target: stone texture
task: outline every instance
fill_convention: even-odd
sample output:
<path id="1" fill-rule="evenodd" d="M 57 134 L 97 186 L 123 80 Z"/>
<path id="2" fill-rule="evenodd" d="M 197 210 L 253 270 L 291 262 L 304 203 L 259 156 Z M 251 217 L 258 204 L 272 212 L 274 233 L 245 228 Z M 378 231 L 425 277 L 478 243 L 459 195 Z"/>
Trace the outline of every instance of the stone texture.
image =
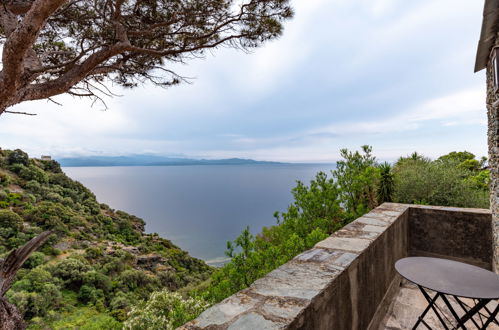
<path id="1" fill-rule="evenodd" d="M 340 251 L 334 251 L 317 248 L 318 249 L 314 249 L 308 250 L 299 255 L 295 257 L 295 260 L 303 262 L 322 262 L 335 256 L 339 256 L 341 253 Z"/>
<path id="2" fill-rule="evenodd" d="M 315 247 L 320 248 L 335 249 L 347 251 L 357 252 L 361 252 L 369 246 L 370 241 L 366 239 L 354 238 L 330 237 L 318 243 L 317 243 Z"/>
<path id="3" fill-rule="evenodd" d="M 265 303 L 261 306 L 260 310 L 263 314 L 268 315 L 277 319 L 278 318 L 291 320 L 297 317 L 304 309 L 308 305 L 302 301 L 293 301 L 285 299 L 274 298 L 270 298 L 265 301 Z"/>
<path id="4" fill-rule="evenodd" d="M 436 207 L 430 208 L 415 207 L 410 209 L 410 220 L 409 236 L 411 248 L 410 255 L 416 255 L 442 256 L 468 262 L 481 267 L 490 268 L 492 264 L 493 254 L 492 245 L 491 214 L 485 210 L 478 213 L 471 213 L 464 210 L 455 208 L 451 212 L 449 207 L 445 209 Z"/>
<path id="5" fill-rule="evenodd" d="M 496 272 L 499 272 L 499 105 L 494 104 L 499 100 L 499 93 L 494 90 L 494 83 L 493 85 L 494 76 L 493 69 L 489 62 L 487 69 L 487 95 L 486 99 L 488 122 L 488 147 L 489 157 L 488 162 L 491 176 L 490 191 L 490 201 L 493 221 L 494 253 L 494 268 Z M 499 38 L 496 38 L 495 46 L 499 46 Z"/>
<path id="6" fill-rule="evenodd" d="M 217 325 L 225 324 L 235 317 L 246 312 L 254 307 L 258 301 L 258 300 L 241 293 L 237 293 L 210 308 L 205 311 L 195 320 L 194 325 L 201 328 Z"/>
<path id="7" fill-rule="evenodd" d="M 363 230 L 369 232 L 373 232 L 380 233 L 384 232 L 385 228 L 383 227 L 372 225 L 368 225 L 364 226 Z"/>
<path id="8" fill-rule="evenodd" d="M 275 330 L 284 328 L 284 324 L 265 319 L 262 315 L 255 313 L 249 313 L 242 316 L 235 322 L 228 327 L 228 330 L 253 330 L 257 329 L 266 330 Z"/>
<path id="9" fill-rule="evenodd" d="M 383 220 L 383 219 L 370 218 L 365 216 L 362 217 L 357 219 L 356 221 L 360 223 L 368 225 L 372 225 L 386 227 L 391 223 L 384 221 Z"/>
<path id="10" fill-rule="evenodd" d="M 266 276 L 254 282 L 249 289 L 252 293 L 265 296 L 284 297 L 289 297 L 310 300 L 322 291 L 335 277 L 339 272 L 338 270 L 323 268 L 320 265 L 311 263 L 305 264 L 290 262 L 271 272 Z"/>

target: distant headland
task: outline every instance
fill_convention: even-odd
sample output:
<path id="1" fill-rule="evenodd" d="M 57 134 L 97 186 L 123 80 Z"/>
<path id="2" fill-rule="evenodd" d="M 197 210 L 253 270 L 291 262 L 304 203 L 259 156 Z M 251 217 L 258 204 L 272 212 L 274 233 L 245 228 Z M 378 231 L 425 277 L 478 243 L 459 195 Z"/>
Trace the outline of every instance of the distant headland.
<path id="1" fill-rule="evenodd" d="M 269 164 L 288 164 L 288 163 L 265 161 L 258 161 L 250 159 L 233 158 L 225 159 L 215 159 L 211 160 L 207 159 L 199 159 L 181 158 L 151 155 L 129 155 L 127 156 L 91 156 L 75 157 L 61 158 L 55 159 L 64 167 L 75 167 L 114 166 L 175 166 L 198 165 L 246 165 Z"/>

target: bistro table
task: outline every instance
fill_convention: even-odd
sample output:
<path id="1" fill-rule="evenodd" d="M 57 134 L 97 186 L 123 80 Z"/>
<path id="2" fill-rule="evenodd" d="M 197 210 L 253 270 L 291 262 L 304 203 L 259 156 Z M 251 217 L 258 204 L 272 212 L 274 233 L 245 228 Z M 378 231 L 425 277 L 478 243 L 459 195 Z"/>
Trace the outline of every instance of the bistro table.
<path id="1" fill-rule="evenodd" d="M 493 322 L 499 325 L 496 317 L 499 311 L 499 303 L 492 312 L 487 305 L 491 301 L 499 299 L 499 275 L 485 269 L 463 263 L 445 259 L 422 257 L 409 257 L 398 260 L 394 267 L 400 275 L 409 281 L 417 285 L 428 302 L 427 306 L 412 329 L 416 329 L 422 322 L 428 329 L 433 329 L 423 320 L 428 311 L 432 309 L 440 322 L 445 329 L 467 329 L 465 323 L 470 320 L 477 329 L 485 329 Z M 452 315 L 456 324 L 449 327 L 452 323 L 436 303 L 439 298 L 443 301 Z M 449 297 L 453 297 L 464 312 L 463 316 L 459 316 L 449 301 Z M 473 302 L 473 306 L 468 305 L 462 298 L 468 298 Z M 431 297 L 427 290 L 435 291 L 435 295 Z"/>

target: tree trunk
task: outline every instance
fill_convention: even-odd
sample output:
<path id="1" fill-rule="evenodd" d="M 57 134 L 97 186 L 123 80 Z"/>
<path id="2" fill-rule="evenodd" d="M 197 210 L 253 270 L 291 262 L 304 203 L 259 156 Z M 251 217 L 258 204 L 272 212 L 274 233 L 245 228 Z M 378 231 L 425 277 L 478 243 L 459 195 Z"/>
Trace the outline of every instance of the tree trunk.
<path id="1" fill-rule="evenodd" d="M 21 315 L 15 306 L 7 302 L 4 295 L 10 288 L 16 276 L 17 272 L 33 252 L 43 245 L 52 233 L 52 231 L 46 231 L 31 240 L 23 246 L 11 252 L 5 260 L 0 260 L 0 330 L 10 330 L 25 329 L 26 326 Z"/>
<path id="2" fill-rule="evenodd" d="M 24 330 L 26 327 L 23 319 L 21 315 L 15 306 L 7 302 L 6 298 L 0 297 L 0 330 Z"/>

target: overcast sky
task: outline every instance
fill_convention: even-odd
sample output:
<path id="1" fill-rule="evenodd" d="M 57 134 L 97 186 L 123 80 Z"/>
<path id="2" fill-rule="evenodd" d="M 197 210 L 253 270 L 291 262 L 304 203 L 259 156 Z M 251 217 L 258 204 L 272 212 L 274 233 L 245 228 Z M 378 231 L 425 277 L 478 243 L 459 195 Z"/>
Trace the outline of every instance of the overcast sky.
<path id="1" fill-rule="evenodd" d="M 35 157 L 44 154 L 57 156 L 100 154 L 115 155 L 144 153 L 211 158 L 241 157 L 263 160 L 310 162 L 329 162 L 337 160 L 340 148 L 356 148 L 364 144 L 372 145 L 378 158 L 388 160 L 417 151 L 433 157 L 455 150 L 467 150 L 479 155 L 486 155 L 485 72 L 473 73 L 474 61 L 482 17 L 483 1 L 430 0 L 411 1 L 389 0 L 294 0 L 295 18 L 286 24 L 283 37 L 249 54 L 229 49 L 219 49 L 205 59 L 175 69 L 182 75 L 196 78 L 190 83 L 168 89 L 146 86 L 132 90 L 113 89 L 122 96 L 107 100 L 109 109 L 102 112 L 102 106 L 69 97 L 56 97 L 63 107 L 43 101 L 24 103 L 9 110 L 37 112 L 36 117 L 3 114 L 0 118 L 0 146 L 4 148 L 22 148 Z"/>

